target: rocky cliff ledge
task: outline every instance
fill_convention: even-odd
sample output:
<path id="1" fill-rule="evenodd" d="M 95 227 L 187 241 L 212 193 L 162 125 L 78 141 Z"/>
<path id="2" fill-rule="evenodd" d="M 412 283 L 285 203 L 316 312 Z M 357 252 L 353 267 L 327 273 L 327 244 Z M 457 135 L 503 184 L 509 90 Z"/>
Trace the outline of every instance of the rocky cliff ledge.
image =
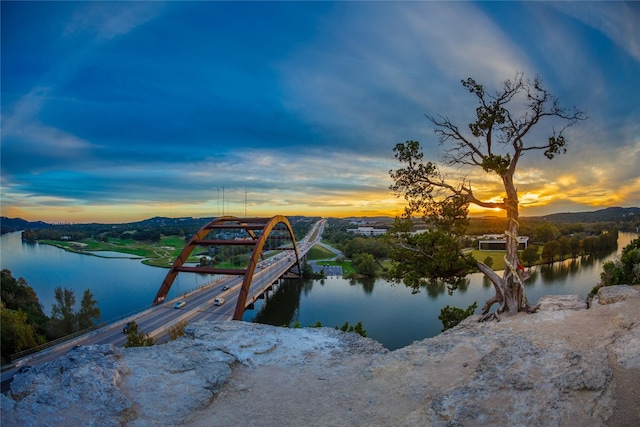
<path id="1" fill-rule="evenodd" d="M 311 329 L 288 329 L 240 322 L 195 324 L 189 327 L 187 336 L 163 346 L 125 349 L 108 346 L 77 347 L 58 360 L 35 368 L 15 378 L 9 396 L 2 396 L 2 426 L 121 426 L 175 425 L 206 426 L 466 426 L 489 425 L 556 426 L 640 426 L 640 290 L 629 286 L 602 288 L 589 309 L 580 297 L 544 297 L 541 311 L 533 315 L 522 314 L 496 322 L 478 323 L 476 315 L 449 331 L 390 353 L 373 340 L 327 328 Z"/>

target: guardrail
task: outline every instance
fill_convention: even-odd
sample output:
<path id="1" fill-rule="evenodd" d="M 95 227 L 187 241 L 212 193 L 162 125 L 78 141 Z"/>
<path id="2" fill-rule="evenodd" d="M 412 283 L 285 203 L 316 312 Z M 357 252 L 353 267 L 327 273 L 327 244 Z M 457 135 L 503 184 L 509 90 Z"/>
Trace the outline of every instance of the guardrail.
<path id="1" fill-rule="evenodd" d="M 129 318 L 139 315 L 150 307 L 142 307 L 137 309 L 123 315 L 118 316 L 107 321 L 100 322 L 99 324 L 83 330 L 79 331 L 73 333 L 42 344 L 35 347 L 18 352 L 9 356 L 10 364 L 8 365 L 2 366 L 1 370 L 10 369 L 15 361 L 36 353 L 46 350 L 84 335 L 103 328 L 112 325 Z M 219 281 L 224 280 L 224 276 L 198 286 L 189 289 L 183 293 L 185 295 L 214 285 Z"/>
<path id="2" fill-rule="evenodd" d="M 141 314 L 150 308 L 144 307 L 101 323 L 92 327 L 48 342 L 29 349 L 27 349 L 9 356 L 10 364 L 2 366 L 1 370 L 10 369 L 15 361 L 25 357 L 51 348 L 89 333 L 93 331 L 97 331 L 103 328 L 111 326 L 121 321 Z M 205 284 L 191 288 L 184 292 L 183 295 L 186 295 L 216 284 L 218 282 L 225 279 L 225 276 L 221 276 Z M 318 231 L 317 227 L 312 234 L 311 239 L 305 237 L 302 242 L 307 243 L 317 236 Z M 309 248 L 303 250 L 300 256 L 304 256 L 308 252 Z"/>

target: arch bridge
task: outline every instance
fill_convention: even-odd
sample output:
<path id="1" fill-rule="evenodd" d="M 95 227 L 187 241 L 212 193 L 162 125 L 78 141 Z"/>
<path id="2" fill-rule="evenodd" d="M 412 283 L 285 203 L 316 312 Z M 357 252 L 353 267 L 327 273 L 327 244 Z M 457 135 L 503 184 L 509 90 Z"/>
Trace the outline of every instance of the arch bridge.
<path id="1" fill-rule="evenodd" d="M 263 257 L 263 251 L 272 249 L 279 250 L 289 250 L 294 251 L 299 272 L 302 272 L 298 250 L 291 224 L 285 216 L 278 215 L 268 218 L 239 218 L 231 216 L 223 216 L 213 220 L 201 228 L 187 243 L 173 264 L 162 283 L 152 305 L 157 305 L 164 302 L 174 281 L 180 272 L 186 272 L 206 274 L 237 275 L 244 275 L 233 317 L 234 320 L 241 320 L 244 311 L 252 280 L 259 261 Z M 222 268 L 214 266 L 224 257 L 246 256 L 251 251 L 246 268 Z M 194 266 L 186 266 L 185 264 L 194 251 L 198 248 L 206 248 L 210 264 Z"/>

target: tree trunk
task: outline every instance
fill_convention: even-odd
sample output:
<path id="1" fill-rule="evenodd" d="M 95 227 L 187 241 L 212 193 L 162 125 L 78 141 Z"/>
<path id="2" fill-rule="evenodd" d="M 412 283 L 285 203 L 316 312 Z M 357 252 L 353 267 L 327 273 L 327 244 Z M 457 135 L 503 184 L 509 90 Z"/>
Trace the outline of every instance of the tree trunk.
<path id="1" fill-rule="evenodd" d="M 500 307 L 496 311 L 496 315 L 505 312 L 509 315 L 514 315 L 520 311 L 532 311 L 527 300 L 523 283 L 530 275 L 520 268 L 517 251 L 519 243 L 518 237 L 519 223 L 518 202 L 517 191 L 513 185 L 512 174 L 507 172 L 503 177 L 504 186 L 507 194 L 504 203 L 507 215 L 507 229 L 505 230 L 506 244 L 504 261 L 505 265 L 503 277 L 501 278 L 487 266 L 482 263 L 478 262 L 478 267 L 492 282 L 496 291 L 496 295 L 486 302 L 483 311 L 483 315 L 487 314 L 493 304 L 500 303 Z"/>
<path id="2" fill-rule="evenodd" d="M 514 315 L 520 311 L 527 310 L 529 306 L 523 286 L 523 278 L 519 270 L 519 263 L 517 250 L 519 243 L 518 236 L 519 224 L 518 220 L 519 216 L 517 191 L 513 183 L 513 178 L 511 173 L 506 173 L 503 179 L 505 189 L 508 197 L 504 200 L 507 214 L 507 230 L 505 231 L 506 239 L 505 267 L 502 284 L 504 297 L 504 301 L 498 312 L 507 312 L 507 315 Z"/>

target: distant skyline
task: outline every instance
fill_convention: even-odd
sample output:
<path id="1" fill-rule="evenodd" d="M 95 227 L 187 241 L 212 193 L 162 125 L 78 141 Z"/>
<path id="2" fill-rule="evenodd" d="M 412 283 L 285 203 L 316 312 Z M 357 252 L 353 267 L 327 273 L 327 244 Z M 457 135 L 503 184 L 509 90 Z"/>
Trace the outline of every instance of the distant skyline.
<path id="1" fill-rule="evenodd" d="M 206 217 L 222 215 L 393 216 L 401 214 L 405 202 L 391 194 L 389 170 L 400 167 L 392 155 L 396 142 L 420 140 L 427 160 L 437 161 L 442 150 L 425 115 L 447 115 L 465 130 L 476 109 L 475 99 L 459 83 L 470 76 L 491 90 L 520 71 L 531 79 L 537 75 L 564 106 L 585 110 L 589 119 L 567 130 L 568 152 L 550 162 L 540 153 L 526 153 L 516 175 L 522 217 L 640 205 L 640 2 L 43 2 L 2 2 L 1 7 L 1 195 L 1 215 L 50 222 L 129 222 L 154 217 Z M 502 198 L 500 182 L 479 171 L 465 170 L 482 199 Z M 472 214 L 502 214 L 472 209 Z M 537 128 L 546 132 L 544 121 Z"/>

